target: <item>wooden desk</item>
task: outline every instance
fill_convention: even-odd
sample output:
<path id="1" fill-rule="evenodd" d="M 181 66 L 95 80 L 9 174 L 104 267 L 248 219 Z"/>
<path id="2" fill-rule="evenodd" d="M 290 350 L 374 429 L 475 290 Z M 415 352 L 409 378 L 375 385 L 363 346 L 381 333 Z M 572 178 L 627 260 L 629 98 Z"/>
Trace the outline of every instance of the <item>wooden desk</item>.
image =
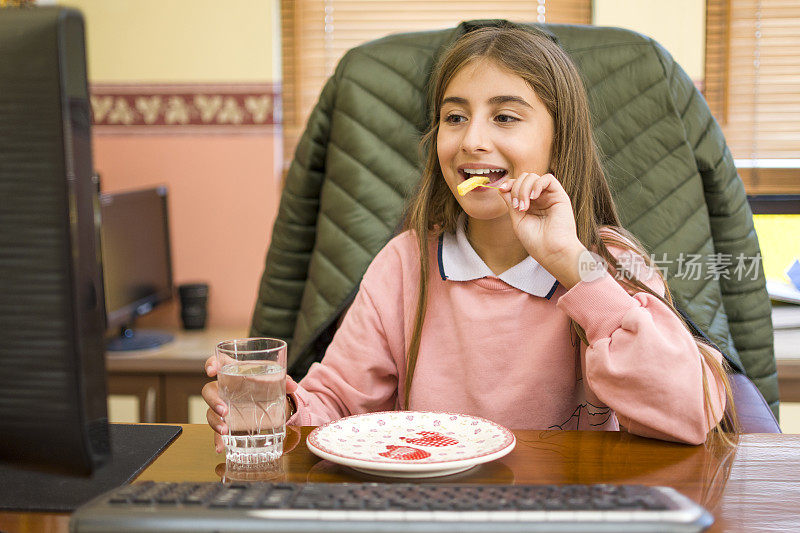
<path id="1" fill-rule="evenodd" d="M 619 432 L 515 431 L 518 441 L 515 450 L 506 457 L 453 476 L 425 480 L 419 482 L 502 483 L 632 483 L 672 486 L 707 508 L 715 516 L 715 524 L 707 531 L 800 531 L 800 435 L 762 434 L 743 435 L 736 449 L 711 451 L 702 446 L 688 446 L 641 438 Z M 171 481 L 218 481 L 222 479 L 239 480 L 237 476 L 226 475 L 224 457 L 213 452 L 211 428 L 200 425 L 185 425 L 183 434 L 151 465 L 139 476 L 138 480 Z M 294 482 L 393 481 L 359 473 L 318 458 L 309 452 L 305 445 L 305 438 L 311 428 L 289 428 L 286 453 L 278 463 L 275 470 L 251 478 L 257 480 L 280 480 Z M 67 531 L 68 515 L 0 512 L 0 529 L 9 533 L 43 531 Z"/>
<path id="2" fill-rule="evenodd" d="M 139 402 L 139 422 L 188 423 L 188 398 L 193 395 L 199 395 L 203 385 L 210 380 L 204 372 L 204 361 L 214 354 L 215 345 L 222 340 L 247 337 L 247 331 L 243 328 L 215 328 L 195 331 L 177 330 L 168 331 L 176 337 L 173 341 L 154 349 L 126 352 L 106 352 L 106 363 L 108 378 L 108 394 L 113 395 L 132 395 L 137 397 Z"/>

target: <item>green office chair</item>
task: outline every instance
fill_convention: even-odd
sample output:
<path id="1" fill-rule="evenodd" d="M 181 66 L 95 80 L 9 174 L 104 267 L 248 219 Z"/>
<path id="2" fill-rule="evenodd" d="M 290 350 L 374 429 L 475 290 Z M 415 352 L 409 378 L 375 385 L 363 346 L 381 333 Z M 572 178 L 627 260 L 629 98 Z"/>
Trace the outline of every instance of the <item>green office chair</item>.
<path id="1" fill-rule="evenodd" d="M 631 31 L 582 25 L 525 25 L 550 37 L 568 51 L 584 77 L 603 162 L 624 226 L 638 237 L 665 269 L 677 306 L 728 355 L 733 368 L 750 378 L 777 415 L 778 393 L 770 307 L 763 272 L 756 268 L 740 281 L 734 276 L 703 279 L 677 275 L 688 254 L 744 261 L 741 266 L 748 269 L 760 251 L 745 193 L 722 134 L 704 100 L 684 71 L 657 42 Z M 418 142 L 427 125 L 426 84 L 436 59 L 448 45 L 469 30 L 506 21 L 470 21 L 448 30 L 393 35 L 355 48 L 346 53 L 323 90 L 300 141 L 286 180 L 254 312 L 251 334 L 281 337 L 289 342 L 289 371 L 296 379 L 303 376 L 312 362 L 320 360 L 343 310 L 350 304 L 370 260 L 399 229 L 405 202 L 420 177 Z M 754 418 L 775 420 L 761 409 Z"/>

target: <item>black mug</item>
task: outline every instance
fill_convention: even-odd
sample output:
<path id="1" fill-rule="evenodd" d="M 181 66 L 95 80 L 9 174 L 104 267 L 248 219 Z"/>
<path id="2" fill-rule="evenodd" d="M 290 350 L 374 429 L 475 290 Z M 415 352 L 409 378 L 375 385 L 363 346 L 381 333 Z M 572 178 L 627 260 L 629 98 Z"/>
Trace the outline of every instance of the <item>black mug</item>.
<path id="1" fill-rule="evenodd" d="M 208 283 L 191 283 L 189 284 L 181 284 L 178 289 L 181 305 L 181 317 L 184 329 L 190 330 L 197 329 L 204 329 L 207 315 L 207 304 L 209 289 Z"/>

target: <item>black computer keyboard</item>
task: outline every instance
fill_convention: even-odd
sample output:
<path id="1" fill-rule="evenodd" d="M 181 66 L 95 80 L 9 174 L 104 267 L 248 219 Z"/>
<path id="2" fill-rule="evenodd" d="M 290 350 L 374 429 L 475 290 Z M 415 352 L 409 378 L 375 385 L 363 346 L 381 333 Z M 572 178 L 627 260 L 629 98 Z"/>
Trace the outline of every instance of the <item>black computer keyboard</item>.
<path id="1" fill-rule="evenodd" d="M 633 485 L 493 485 L 382 483 L 185 483 L 143 482 L 120 487 L 79 508 L 70 519 L 70 530 L 74 532 L 217 532 L 275 531 L 288 532 L 443 532 L 612 531 L 701 531 L 713 523 L 711 515 L 694 502 L 670 488 Z"/>

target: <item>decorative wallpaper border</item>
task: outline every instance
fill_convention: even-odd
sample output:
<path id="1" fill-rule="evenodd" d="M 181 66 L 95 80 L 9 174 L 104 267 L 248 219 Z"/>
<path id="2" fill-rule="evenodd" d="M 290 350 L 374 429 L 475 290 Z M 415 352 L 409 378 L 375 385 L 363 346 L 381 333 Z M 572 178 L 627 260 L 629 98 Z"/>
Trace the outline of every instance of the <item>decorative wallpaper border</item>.
<path id="1" fill-rule="evenodd" d="M 89 85 L 93 124 L 95 133 L 168 133 L 259 132 L 272 129 L 281 122 L 280 83 L 245 84 L 96 84 Z"/>

